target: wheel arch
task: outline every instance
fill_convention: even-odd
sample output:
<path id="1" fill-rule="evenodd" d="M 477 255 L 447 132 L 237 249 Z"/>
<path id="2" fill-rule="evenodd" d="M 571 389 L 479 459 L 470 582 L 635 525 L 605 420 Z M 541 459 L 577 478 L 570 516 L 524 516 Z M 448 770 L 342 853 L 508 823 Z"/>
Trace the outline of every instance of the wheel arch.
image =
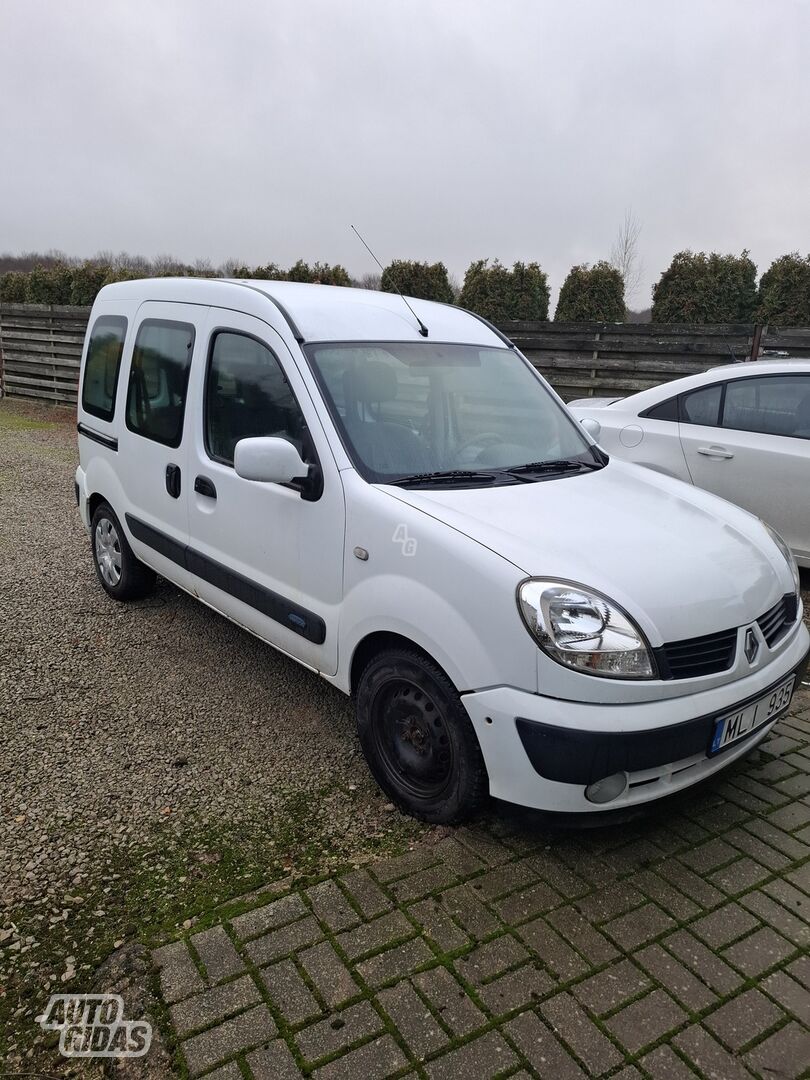
<path id="1" fill-rule="evenodd" d="M 363 671 L 371 660 L 377 655 L 389 649 L 402 648 L 417 653 L 441 671 L 454 686 L 454 681 L 439 661 L 426 649 L 410 638 L 402 634 L 390 631 L 373 631 L 358 641 L 353 651 L 349 667 L 349 682 L 350 694 L 354 696 Z"/>
<path id="2" fill-rule="evenodd" d="M 88 518 L 91 523 L 94 515 L 97 509 L 102 503 L 106 503 L 110 506 L 109 501 L 105 496 L 98 492 L 94 492 L 89 495 L 87 502 L 88 508 Z"/>

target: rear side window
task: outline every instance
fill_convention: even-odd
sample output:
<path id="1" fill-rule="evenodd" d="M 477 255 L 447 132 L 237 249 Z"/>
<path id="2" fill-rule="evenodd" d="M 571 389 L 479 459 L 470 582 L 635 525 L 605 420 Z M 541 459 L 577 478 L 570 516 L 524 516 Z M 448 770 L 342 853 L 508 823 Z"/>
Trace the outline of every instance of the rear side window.
<path id="1" fill-rule="evenodd" d="M 174 448 L 181 444 L 187 385 L 195 332 L 192 325 L 175 321 L 146 319 L 139 327 L 134 348 L 127 395 L 126 416 L 127 427 L 135 433 Z"/>
<path id="2" fill-rule="evenodd" d="M 718 426 L 722 394 L 722 384 L 716 384 L 711 386 L 690 392 L 681 396 L 681 422 L 685 423 L 709 426 Z"/>
<path id="3" fill-rule="evenodd" d="M 255 338 L 236 332 L 220 331 L 215 334 L 211 346 L 206 389 L 205 420 L 205 442 L 209 456 L 224 464 L 233 465 L 235 443 L 244 438 L 263 436 L 276 436 L 285 438 L 293 444 L 305 460 L 311 460 L 312 453 L 303 416 L 276 356 L 267 346 Z"/>
<path id="4" fill-rule="evenodd" d="M 678 408 L 678 397 L 676 396 L 658 404 L 639 414 L 643 417 L 657 420 L 668 421 L 678 421 L 679 417 Z"/>
<path id="5" fill-rule="evenodd" d="M 85 411 L 105 421 L 113 419 L 119 369 L 127 327 L 127 318 L 114 316 L 100 316 L 94 324 L 90 336 L 82 390 L 82 406 Z"/>
<path id="6" fill-rule="evenodd" d="M 727 428 L 774 435 L 810 438 L 810 376 L 784 374 L 765 377 L 760 376 L 729 382 L 727 386 L 723 416 L 723 427 Z"/>

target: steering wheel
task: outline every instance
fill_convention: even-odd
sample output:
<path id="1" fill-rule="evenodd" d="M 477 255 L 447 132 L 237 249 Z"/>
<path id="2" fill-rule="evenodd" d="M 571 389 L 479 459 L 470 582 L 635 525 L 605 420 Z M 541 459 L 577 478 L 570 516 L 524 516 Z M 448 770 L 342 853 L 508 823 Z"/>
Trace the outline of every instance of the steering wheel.
<path id="1" fill-rule="evenodd" d="M 464 441 L 455 451 L 455 455 L 459 462 L 462 463 L 462 457 L 467 452 L 472 449 L 479 451 L 483 450 L 490 446 L 502 443 L 504 438 L 501 434 L 493 432 L 483 432 Z M 472 456 L 463 462 L 465 464 L 473 463 L 476 459 Z"/>

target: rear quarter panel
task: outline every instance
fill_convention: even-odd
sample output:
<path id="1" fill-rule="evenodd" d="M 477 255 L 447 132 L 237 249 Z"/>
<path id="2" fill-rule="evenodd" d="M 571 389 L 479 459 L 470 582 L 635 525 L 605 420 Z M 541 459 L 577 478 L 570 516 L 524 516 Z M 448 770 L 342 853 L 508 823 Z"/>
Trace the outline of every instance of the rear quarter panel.
<path id="1" fill-rule="evenodd" d="M 613 406 L 600 409 L 577 408 L 572 410 L 579 420 L 589 417 L 600 423 L 599 445 L 609 454 L 686 482 L 692 483 L 679 437 L 678 422 L 664 421 L 640 416 L 633 410 Z"/>

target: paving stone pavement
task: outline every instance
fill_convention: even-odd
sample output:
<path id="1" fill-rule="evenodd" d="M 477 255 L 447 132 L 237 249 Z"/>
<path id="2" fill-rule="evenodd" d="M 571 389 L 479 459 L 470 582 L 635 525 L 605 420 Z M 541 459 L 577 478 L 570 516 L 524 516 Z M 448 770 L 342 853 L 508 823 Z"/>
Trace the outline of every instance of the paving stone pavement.
<path id="1" fill-rule="evenodd" d="M 653 816 L 603 830 L 552 832 L 535 817 L 495 813 L 486 825 L 456 830 L 408 852 L 302 889 L 280 882 L 220 911 L 217 924 L 154 950 L 162 994 L 188 1075 L 213 1080 L 284 1080 L 312 1075 L 318 1080 L 380 1080 L 386 1078 L 597 1077 L 727 1080 L 755 1077 L 784 1080 L 810 1076 L 810 692 L 804 689 L 760 750 L 714 785 Z"/>

